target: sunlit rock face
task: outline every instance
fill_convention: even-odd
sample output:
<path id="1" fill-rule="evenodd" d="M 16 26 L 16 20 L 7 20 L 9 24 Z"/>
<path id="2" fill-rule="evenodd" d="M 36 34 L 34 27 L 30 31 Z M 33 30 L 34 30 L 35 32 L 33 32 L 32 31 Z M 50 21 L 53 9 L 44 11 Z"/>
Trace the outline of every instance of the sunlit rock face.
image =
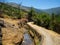
<path id="1" fill-rule="evenodd" d="M 25 33 L 21 31 L 23 31 L 22 27 L 21 29 L 17 27 L 19 26 L 11 25 L 13 24 L 6 22 L 8 23 L 4 22 L 4 23 L 1 22 L 2 25 L 0 26 L 3 26 L 3 23 L 5 27 L 1 27 L 0 29 L 2 29 L 0 31 L 2 35 L 2 38 L 1 37 L 0 42 L 2 39 L 2 42 L 0 44 L 1 45 L 1 44 L 4 45 L 17 45 L 19 42 L 20 44 L 23 39 L 23 33 Z"/>
<path id="2" fill-rule="evenodd" d="M 14 31 L 8 28 L 9 29 L 4 28 L 2 31 L 3 35 L 2 39 L 3 45 L 14 45 L 18 43 L 19 41 L 20 43 L 23 38 L 23 34 L 18 30 L 19 31 L 15 30 Z"/>

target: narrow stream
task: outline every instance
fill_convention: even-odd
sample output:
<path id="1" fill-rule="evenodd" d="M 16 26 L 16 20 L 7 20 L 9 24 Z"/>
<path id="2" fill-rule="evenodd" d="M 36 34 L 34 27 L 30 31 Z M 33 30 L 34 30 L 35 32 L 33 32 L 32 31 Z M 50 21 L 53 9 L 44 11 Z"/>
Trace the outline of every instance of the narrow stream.
<path id="1" fill-rule="evenodd" d="M 25 32 L 23 41 L 21 45 L 34 45 L 34 43 L 32 39 L 28 33 L 29 32 Z"/>

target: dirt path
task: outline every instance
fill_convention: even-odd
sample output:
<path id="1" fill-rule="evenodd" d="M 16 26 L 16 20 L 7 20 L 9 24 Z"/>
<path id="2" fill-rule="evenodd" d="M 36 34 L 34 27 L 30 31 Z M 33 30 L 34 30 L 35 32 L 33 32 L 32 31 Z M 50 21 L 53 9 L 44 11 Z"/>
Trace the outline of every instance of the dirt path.
<path id="1" fill-rule="evenodd" d="M 36 25 L 32 24 L 32 22 L 28 22 L 30 23 L 27 23 L 30 27 L 40 34 L 42 38 L 41 41 L 41 45 L 60 45 L 60 35 L 58 33 L 55 37 L 55 33 L 51 31 L 47 31 L 47 29 L 40 27 Z"/>

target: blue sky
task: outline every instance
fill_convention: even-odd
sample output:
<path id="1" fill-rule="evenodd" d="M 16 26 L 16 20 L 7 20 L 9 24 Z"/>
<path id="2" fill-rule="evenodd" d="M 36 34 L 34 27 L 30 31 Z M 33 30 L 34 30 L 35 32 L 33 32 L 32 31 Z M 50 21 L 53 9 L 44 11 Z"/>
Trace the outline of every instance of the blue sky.
<path id="1" fill-rule="evenodd" d="M 18 3 L 22 3 L 22 5 L 31 7 L 31 6 L 38 9 L 47 9 L 56 7 L 60 7 L 60 0 L 0 0 L 0 1 L 11 2 Z"/>

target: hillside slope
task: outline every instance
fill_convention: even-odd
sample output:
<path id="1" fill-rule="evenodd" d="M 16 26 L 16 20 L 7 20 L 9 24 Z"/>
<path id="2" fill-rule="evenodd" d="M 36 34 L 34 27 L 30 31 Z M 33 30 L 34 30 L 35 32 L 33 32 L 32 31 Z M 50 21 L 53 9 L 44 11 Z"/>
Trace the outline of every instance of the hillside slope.
<path id="1" fill-rule="evenodd" d="M 44 11 L 50 14 L 55 13 L 56 14 L 60 14 L 60 7 L 55 7 L 57 8 L 45 9 Z"/>

